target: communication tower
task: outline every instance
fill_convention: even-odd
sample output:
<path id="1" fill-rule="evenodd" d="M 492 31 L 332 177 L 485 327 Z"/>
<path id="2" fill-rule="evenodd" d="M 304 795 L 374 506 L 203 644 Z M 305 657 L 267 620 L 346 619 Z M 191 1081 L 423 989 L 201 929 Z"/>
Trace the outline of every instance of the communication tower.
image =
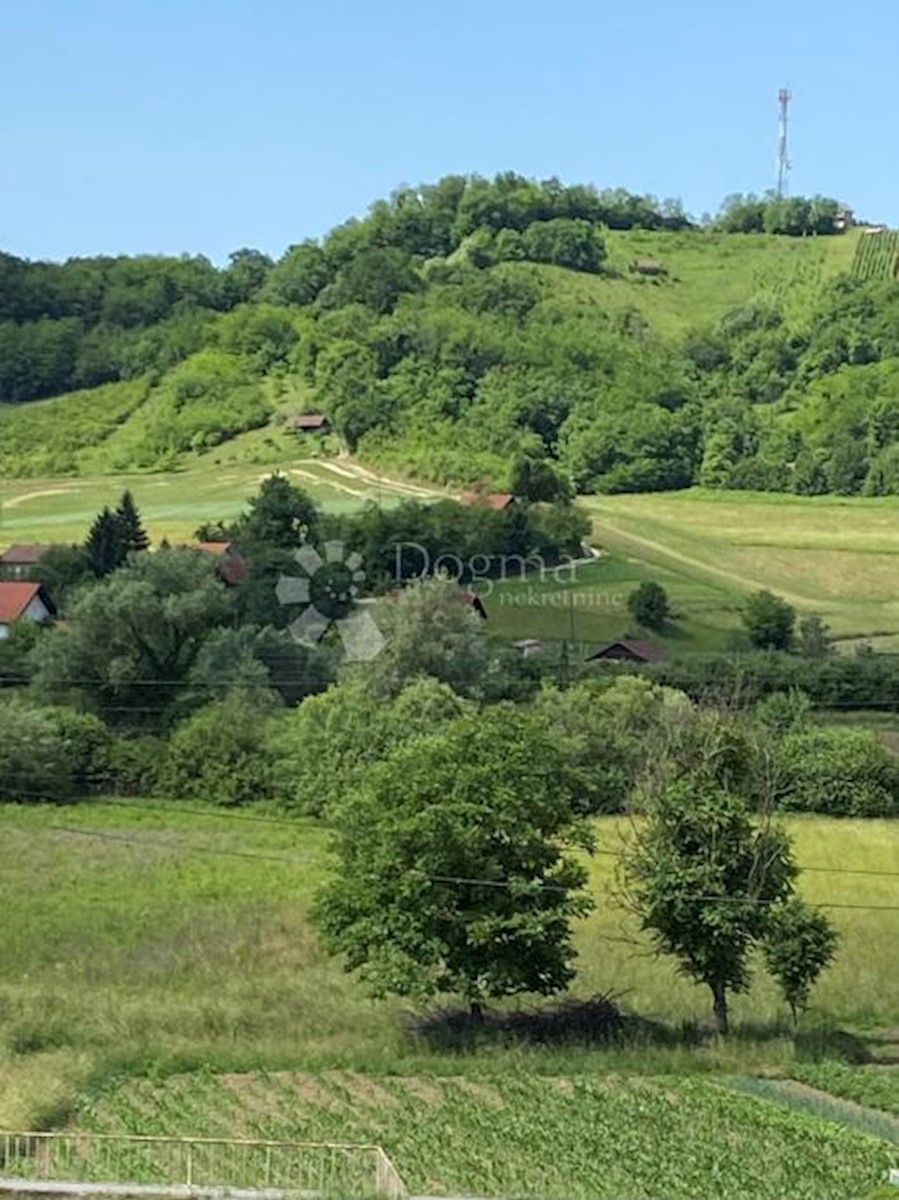
<path id="1" fill-rule="evenodd" d="M 791 167 L 788 150 L 788 118 L 790 102 L 792 98 L 791 93 L 787 88 L 781 88 L 778 93 L 779 107 L 779 123 L 777 185 L 777 192 L 778 198 L 784 196 L 788 190 L 789 174 Z"/>

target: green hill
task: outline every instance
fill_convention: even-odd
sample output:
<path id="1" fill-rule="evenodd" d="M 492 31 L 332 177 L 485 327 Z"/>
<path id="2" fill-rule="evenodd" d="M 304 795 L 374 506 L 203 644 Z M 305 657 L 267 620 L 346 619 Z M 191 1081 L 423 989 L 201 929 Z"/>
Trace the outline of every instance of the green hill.
<path id="1" fill-rule="evenodd" d="M 239 443 L 226 457 L 265 463 L 310 457 L 310 446 L 285 433 L 286 418 L 311 407 L 326 412 L 335 433 L 315 453 L 345 448 L 383 471 L 440 485 L 509 487 L 519 463 L 540 464 L 545 488 L 557 476 L 586 493 L 640 492 L 696 485 L 813 494 L 890 494 L 899 488 L 898 413 L 894 383 L 899 370 L 899 285 L 884 268 L 893 234 L 838 233 L 833 201 L 735 199 L 710 228 L 695 227 L 678 207 L 644 197 L 505 174 L 493 180 L 453 176 L 375 203 L 366 217 L 337 227 L 321 241 L 294 245 L 276 262 L 251 249 L 237 252 L 223 270 L 200 258 L 99 258 L 35 264 L 0 254 L 0 473 L 30 478 L 220 466 L 224 445 Z"/>

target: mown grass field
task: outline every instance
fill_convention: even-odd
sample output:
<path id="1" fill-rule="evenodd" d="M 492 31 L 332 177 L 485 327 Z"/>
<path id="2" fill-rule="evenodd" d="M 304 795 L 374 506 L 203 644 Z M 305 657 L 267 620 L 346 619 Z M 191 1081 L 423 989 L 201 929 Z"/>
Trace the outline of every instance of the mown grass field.
<path id="1" fill-rule="evenodd" d="M 534 638 L 546 641 L 548 654 L 555 654 L 563 641 L 568 645 L 572 665 L 605 642 L 630 635 L 641 636 L 627 607 L 628 595 L 644 580 L 655 580 L 666 588 L 675 616 L 663 632 L 651 636 L 677 654 L 729 649 L 739 627 L 740 595 L 675 564 L 645 562 L 625 552 L 604 553 L 597 560 L 531 572 L 525 578 L 515 577 L 478 584 L 488 615 L 488 630 L 507 640 Z"/>
<path id="2" fill-rule="evenodd" d="M 369 502 L 391 504 L 404 497 L 425 498 L 439 494 L 435 489 L 383 477 L 350 460 L 310 456 L 310 448 L 297 444 L 296 439 L 270 457 L 265 453 L 263 431 L 242 436 L 185 469 L 157 474 L 124 474 L 75 477 L 68 479 L 0 479 L 0 547 L 21 541 L 72 542 L 82 541 L 95 515 L 105 505 L 115 506 L 124 488 L 131 488 L 153 542 L 166 538 L 173 542 L 190 540 L 202 522 L 231 519 L 246 508 L 248 499 L 258 491 L 261 481 L 277 469 L 311 494 L 322 507 L 334 511 L 355 510 Z"/>
<path id="3" fill-rule="evenodd" d="M 643 571 L 669 572 L 718 594 L 718 614 L 735 614 L 740 596 L 763 586 L 781 595 L 802 612 L 819 613 L 831 627 L 833 635 L 847 642 L 863 638 L 879 648 L 894 649 L 899 643 L 899 500 L 825 497 L 808 498 L 756 493 L 714 492 L 692 489 L 681 492 L 595 497 L 584 500 L 593 518 L 595 544 L 636 561 Z"/>
<path id="4" fill-rule="evenodd" d="M 568 1041 L 528 1044 L 495 1034 L 472 1046 L 440 1021 L 421 1025 L 422 1010 L 400 1001 L 373 1002 L 318 946 L 307 916 L 312 898 L 328 869 L 328 830 L 311 821 L 203 813 L 177 806 L 96 803 L 64 807 L 0 806 L 0 877 L 3 881 L 4 919 L 0 926 L 0 1127 L 20 1127 L 65 1118 L 74 1095 L 113 1077 L 205 1067 L 226 1070 L 352 1070 L 377 1075 L 452 1075 L 507 1071 L 554 1075 L 619 1072 L 645 1074 L 772 1069 L 786 1071 L 812 1048 L 828 1047 L 835 1022 L 861 1033 L 899 1021 L 899 987 L 892 960 L 899 933 L 899 825 L 881 821 L 791 820 L 800 863 L 817 869 L 804 875 L 803 890 L 812 901 L 859 906 L 831 910 L 843 938 L 839 958 L 817 989 L 807 1038 L 795 1043 L 776 995 L 763 978 L 734 1004 L 737 1035 L 724 1046 L 706 1033 L 709 1003 L 705 993 L 646 955 L 646 943 L 615 900 L 614 876 L 623 825 L 610 819 L 599 823 L 600 850 L 591 868 L 598 909 L 578 928 L 579 974 L 573 994 L 616 993 L 624 1009 L 644 1019 L 636 1038 L 610 1046 Z M 844 873 L 853 868 L 896 873 L 884 875 Z"/>

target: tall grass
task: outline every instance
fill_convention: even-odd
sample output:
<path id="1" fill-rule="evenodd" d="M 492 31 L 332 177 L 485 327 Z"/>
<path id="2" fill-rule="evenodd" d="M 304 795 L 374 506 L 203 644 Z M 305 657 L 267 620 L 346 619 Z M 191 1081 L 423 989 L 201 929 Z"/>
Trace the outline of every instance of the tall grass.
<path id="1" fill-rule="evenodd" d="M 4 905 L 0 936 L 0 1124 L 21 1125 L 60 1105 L 87 1079 L 214 1065 L 223 1070 L 342 1067 L 379 1072 L 465 1072 L 492 1066 L 550 1074 L 580 1070 L 648 1072 L 787 1070 L 804 1048 L 790 1037 L 781 1003 L 761 974 L 751 992 L 734 1003 L 738 1036 L 723 1044 L 708 1034 L 709 997 L 678 975 L 670 963 L 647 957 L 646 944 L 613 900 L 614 855 L 596 857 L 591 871 L 598 909 L 578 930 L 579 970 L 574 995 L 613 993 L 624 1010 L 641 1016 L 635 1035 L 592 1046 L 575 1037 L 535 1043 L 501 1034 L 468 1044 L 421 1028 L 414 1006 L 394 1001 L 374 1002 L 319 947 L 308 920 L 310 901 L 328 869 L 328 830 L 308 820 L 274 824 L 160 809 L 93 805 L 60 807 L 0 806 L 0 867 Z M 816 990 L 811 1022 L 823 1027 L 818 1054 L 828 1049 L 828 1028 L 836 1022 L 886 1023 L 899 1019 L 899 989 L 890 963 L 899 932 L 899 912 L 833 910 L 844 937 L 838 959 Z M 888 822 L 792 820 L 801 863 L 845 868 L 858 865 L 899 872 L 899 827 Z M 899 905 L 899 879 L 817 873 L 804 880 L 810 899 Z M 598 828 L 601 849 L 616 850 L 621 825 L 606 819 Z"/>

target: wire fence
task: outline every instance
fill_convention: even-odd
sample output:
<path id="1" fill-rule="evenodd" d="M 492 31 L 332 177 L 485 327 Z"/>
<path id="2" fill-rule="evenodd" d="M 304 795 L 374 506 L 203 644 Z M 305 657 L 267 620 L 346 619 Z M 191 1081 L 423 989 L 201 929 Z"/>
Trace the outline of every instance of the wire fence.
<path id="1" fill-rule="evenodd" d="M 275 1196 L 303 1194 L 346 1198 L 381 1197 L 398 1200 L 406 1195 L 403 1181 L 381 1146 L 196 1138 L 174 1138 L 38 1132 L 0 1132 L 0 1190 L 40 1191 L 41 1185 L 71 1184 L 78 1194 L 103 1194 L 104 1185 L 139 1188 L 142 1193 L 150 1186 L 161 1195 L 186 1189 L 193 1193 L 260 1193 Z"/>

